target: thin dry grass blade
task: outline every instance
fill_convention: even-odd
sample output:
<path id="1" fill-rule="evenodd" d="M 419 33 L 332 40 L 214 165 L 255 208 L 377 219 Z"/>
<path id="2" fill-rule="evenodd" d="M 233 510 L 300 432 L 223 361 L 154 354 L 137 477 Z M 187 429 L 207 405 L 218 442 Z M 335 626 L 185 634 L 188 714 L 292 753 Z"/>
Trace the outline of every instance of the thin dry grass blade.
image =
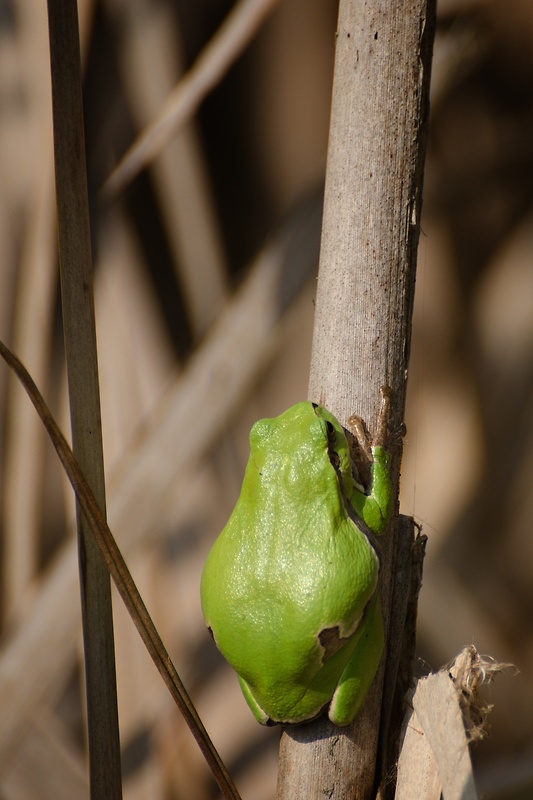
<path id="1" fill-rule="evenodd" d="M 119 592 L 148 651 L 202 751 L 224 796 L 230 800 L 241 800 L 190 699 L 148 612 L 113 536 L 106 522 L 102 511 L 78 462 L 33 381 L 19 360 L 0 341 L 0 353 L 15 372 L 26 390 L 49 435 L 76 495 L 77 503 Z M 103 766 L 98 762 L 96 771 L 91 769 L 91 793 L 95 797 L 95 786 L 99 791 L 103 788 L 108 792 L 115 787 L 102 784 L 98 772 Z"/>
<path id="2" fill-rule="evenodd" d="M 279 0 L 238 0 L 216 33 L 202 51 L 192 66 L 168 97 L 159 115 L 149 127 L 140 135 L 127 152 L 106 183 L 104 189 L 106 196 L 113 196 L 122 190 L 155 156 L 172 136 L 193 116 L 203 99 L 221 80 L 231 65 L 243 51 L 269 13 L 273 10 Z"/>
<path id="3" fill-rule="evenodd" d="M 73 447 L 82 469 L 95 493 L 100 508 L 105 514 L 105 484 L 103 464 L 94 306 L 92 291 L 92 264 L 81 87 L 81 64 L 77 7 L 76 0 L 50 0 L 48 4 L 57 208 L 63 321 L 68 377 Z M 78 513 L 78 527 L 88 724 L 89 758 L 91 796 L 121 799 L 122 794 L 111 596 L 109 574 L 85 519 Z"/>

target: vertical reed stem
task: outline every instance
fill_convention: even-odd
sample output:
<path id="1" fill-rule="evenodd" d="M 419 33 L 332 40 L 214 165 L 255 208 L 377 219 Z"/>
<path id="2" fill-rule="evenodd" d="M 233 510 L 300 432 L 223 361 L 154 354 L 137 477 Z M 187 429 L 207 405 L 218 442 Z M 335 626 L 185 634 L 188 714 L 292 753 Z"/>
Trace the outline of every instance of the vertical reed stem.
<path id="1" fill-rule="evenodd" d="M 76 0 L 48 0 L 48 6 L 59 249 L 63 319 L 70 403 L 73 450 L 103 512 L 105 512 L 105 493 L 93 292 L 93 279 L 83 121 L 79 36 Z M 78 507 L 78 537 L 86 680 L 91 799 L 119 800 L 122 796 L 111 593 L 107 568 L 85 520 Z"/>

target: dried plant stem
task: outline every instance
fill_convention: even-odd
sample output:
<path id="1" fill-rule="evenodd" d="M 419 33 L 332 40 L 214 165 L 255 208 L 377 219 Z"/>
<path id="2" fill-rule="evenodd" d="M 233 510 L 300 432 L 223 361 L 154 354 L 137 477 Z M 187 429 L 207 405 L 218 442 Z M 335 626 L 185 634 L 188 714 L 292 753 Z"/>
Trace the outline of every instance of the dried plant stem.
<path id="1" fill-rule="evenodd" d="M 73 445 L 76 456 L 93 490 L 101 511 L 105 514 L 105 489 L 93 291 L 92 266 L 81 87 L 81 65 L 77 8 L 76 0 L 49 0 L 48 7 L 58 231 L 62 305 Z M 83 516 L 78 513 L 78 537 L 87 702 L 90 783 L 92 798 L 120 799 L 122 795 L 111 590 L 107 569 Z"/>
<path id="2" fill-rule="evenodd" d="M 427 122 L 429 75 L 434 26 L 435 0 L 367 0 L 340 0 L 322 238 L 309 394 L 311 400 L 324 403 L 344 423 L 352 413 L 361 414 L 371 428 L 377 418 L 380 385 L 390 385 L 393 391 L 393 429 L 403 421 L 411 325 Z M 354 724 L 341 731 L 323 718 L 282 735 L 278 796 L 286 799 L 322 797 L 365 800 L 376 795 L 378 744 L 385 734 L 380 729 L 383 672 L 381 668 Z M 394 564 L 398 526 L 394 524 L 384 537 L 381 565 L 382 608 L 388 636 L 393 575 L 409 568 L 409 564 Z M 396 471 L 400 453 L 396 451 L 393 464 Z M 409 559 L 410 547 L 401 549 Z"/>

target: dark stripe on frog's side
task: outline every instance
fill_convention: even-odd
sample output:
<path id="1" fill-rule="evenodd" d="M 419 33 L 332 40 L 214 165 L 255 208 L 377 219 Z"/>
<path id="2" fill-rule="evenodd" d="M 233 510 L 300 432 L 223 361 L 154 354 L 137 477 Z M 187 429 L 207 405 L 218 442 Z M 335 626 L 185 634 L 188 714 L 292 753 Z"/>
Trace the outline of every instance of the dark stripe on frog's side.
<path id="1" fill-rule="evenodd" d="M 363 520 L 359 518 L 345 494 L 343 487 L 343 482 L 339 471 L 340 465 L 340 458 L 335 449 L 336 439 L 336 433 L 334 428 L 330 422 L 326 420 L 328 455 L 330 462 L 336 473 L 341 493 L 349 516 L 359 530 L 364 534 L 375 553 L 379 562 L 381 561 L 380 550 L 377 538 Z M 313 403 L 313 408 L 317 405 Z"/>

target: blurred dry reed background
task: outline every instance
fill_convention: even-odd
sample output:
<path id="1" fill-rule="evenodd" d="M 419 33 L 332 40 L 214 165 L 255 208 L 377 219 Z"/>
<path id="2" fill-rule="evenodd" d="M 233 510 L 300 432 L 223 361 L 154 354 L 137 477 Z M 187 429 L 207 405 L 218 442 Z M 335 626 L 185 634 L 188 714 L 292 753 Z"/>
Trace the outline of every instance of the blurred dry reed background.
<path id="1" fill-rule="evenodd" d="M 247 454 L 247 432 L 256 417 L 275 414 L 306 395 L 337 7 L 333 0 L 288 0 L 234 4 L 217 0 L 83 0 L 79 3 L 85 70 L 87 153 L 91 193 L 98 333 L 110 523 L 156 623 L 212 737 L 245 797 L 274 797 L 278 731 L 259 727 L 245 706 L 236 681 L 214 650 L 199 613 L 198 583 L 203 558 L 235 502 Z M 487 698 L 494 706 L 489 737 L 473 751 L 478 783 L 491 799 L 533 796 L 533 278 L 533 7 L 528 0 L 441 0 L 433 77 L 431 127 L 417 287 L 401 505 L 424 526 L 429 542 L 419 613 L 419 667 L 438 668 L 468 643 L 521 671 L 498 679 Z M 71 493 L 31 407 L 4 368 L 0 369 L 1 471 L 0 800 L 86 798 L 80 619 Z M 58 287 L 46 7 L 34 0 L 0 0 L 0 335 L 25 362 L 66 432 L 68 425 Z M 216 797 L 211 778 L 120 602 L 116 602 L 117 666 L 125 799 Z M 136 136 L 155 119 L 172 90 L 232 10 L 254 6 L 264 15 L 252 40 L 193 113 L 193 117 L 111 201 L 101 187 Z"/>

